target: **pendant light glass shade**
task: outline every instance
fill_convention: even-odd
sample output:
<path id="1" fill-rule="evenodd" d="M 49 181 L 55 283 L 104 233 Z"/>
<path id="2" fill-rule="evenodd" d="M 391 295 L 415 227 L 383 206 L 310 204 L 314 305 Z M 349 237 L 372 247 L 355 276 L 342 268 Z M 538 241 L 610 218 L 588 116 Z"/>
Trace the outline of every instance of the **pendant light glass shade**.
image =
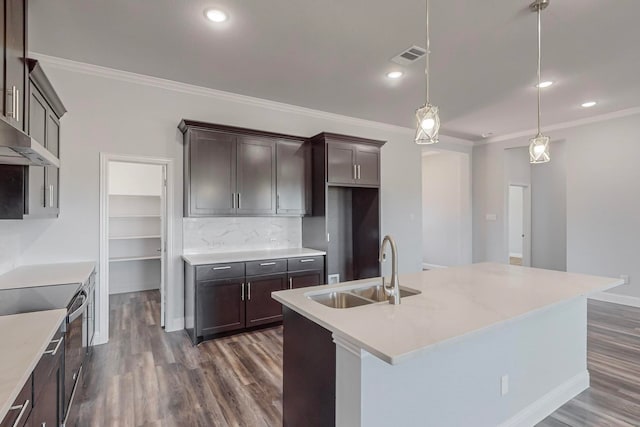
<path id="1" fill-rule="evenodd" d="M 541 61 L 542 57 L 541 38 L 541 13 L 549 4 L 549 0 L 535 0 L 530 6 L 530 10 L 537 14 L 537 35 L 538 39 L 537 66 L 537 78 L 538 82 L 537 89 L 537 135 L 529 140 L 530 164 L 536 164 L 545 163 L 550 161 L 550 151 L 549 153 L 550 138 L 543 135 L 541 131 Z"/>
<path id="2" fill-rule="evenodd" d="M 416 129 L 415 142 L 416 144 L 425 145 L 438 143 L 438 133 L 440 126 L 440 121 L 438 113 L 438 107 L 430 104 L 427 104 L 416 111 Z"/>
<path id="3" fill-rule="evenodd" d="M 530 163 L 534 164 L 550 162 L 549 148 L 550 138 L 542 135 L 543 134 L 539 134 L 534 138 L 530 139 L 530 144 L 529 148 L 530 154 Z"/>
<path id="4" fill-rule="evenodd" d="M 434 144 L 439 142 L 439 137 L 440 121 L 438 107 L 429 103 L 429 82 L 430 78 L 429 63 L 430 50 L 429 23 L 429 0 L 426 0 L 426 36 L 425 91 L 425 96 L 426 100 L 423 106 L 416 110 L 416 132 L 414 140 L 416 144 L 425 145 Z"/>

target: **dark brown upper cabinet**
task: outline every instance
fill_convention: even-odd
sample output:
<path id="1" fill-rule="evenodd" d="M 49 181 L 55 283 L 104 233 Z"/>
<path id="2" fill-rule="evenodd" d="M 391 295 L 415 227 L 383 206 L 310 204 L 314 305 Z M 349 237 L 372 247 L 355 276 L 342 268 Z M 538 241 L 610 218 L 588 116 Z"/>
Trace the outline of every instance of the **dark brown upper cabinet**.
<path id="1" fill-rule="evenodd" d="M 338 185 L 376 187 L 380 186 L 380 144 L 371 143 L 375 141 L 363 140 L 357 138 L 338 135 L 325 134 L 327 142 L 327 165 L 328 183 Z M 360 141 L 367 141 L 366 143 L 358 142 Z"/>
<path id="2" fill-rule="evenodd" d="M 237 213 L 249 215 L 271 215 L 276 213 L 276 146 L 275 141 L 265 138 L 250 136 L 242 136 L 238 138 L 237 149 Z"/>
<path id="3" fill-rule="evenodd" d="M 4 23 L 5 29 L 4 58 L 5 62 L 4 73 L 4 115 L 7 121 L 18 129 L 25 130 L 25 104 L 27 84 L 26 53 L 27 49 L 26 40 L 26 16 L 27 2 L 23 0 L 4 0 Z"/>
<path id="4" fill-rule="evenodd" d="M 310 175 L 310 151 L 308 143 L 301 141 L 278 141 L 276 145 L 277 191 L 277 214 L 305 215 L 309 210 L 309 198 L 307 198 Z"/>
<path id="5" fill-rule="evenodd" d="M 307 210 L 307 183 L 309 155 L 303 138 L 198 122 L 183 120 L 178 128 L 184 133 L 184 179 L 185 191 L 184 216 L 192 217 L 247 215 L 256 216 L 285 215 L 304 215 Z"/>

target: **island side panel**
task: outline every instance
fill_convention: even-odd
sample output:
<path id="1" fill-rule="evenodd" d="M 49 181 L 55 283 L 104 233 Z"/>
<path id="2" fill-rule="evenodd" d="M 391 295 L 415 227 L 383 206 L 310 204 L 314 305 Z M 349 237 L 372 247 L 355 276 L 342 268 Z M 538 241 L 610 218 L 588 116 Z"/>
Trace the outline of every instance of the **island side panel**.
<path id="1" fill-rule="evenodd" d="M 283 426 L 288 427 L 304 426 L 309 427 L 323 427 L 335 425 L 336 367 L 336 351 L 331 332 L 286 307 L 283 307 L 284 322 L 283 368 Z"/>
<path id="2" fill-rule="evenodd" d="M 586 361 L 586 297 L 580 297 L 503 324 L 492 329 L 431 350 L 392 366 L 363 350 L 358 361 L 354 353 L 338 341 L 337 415 L 336 422 L 337 427 L 360 425 L 370 427 L 397 425 L 454 426 L 470 425 L 482 427 L 534 425 L 567 401 L 588 387 L 589 378 Z M 501 388 L 502 375 L 509 375 L 508 393 L 504 394 Z M 360 381 L 359 387 L 354 387 L 353 381 Z"/>

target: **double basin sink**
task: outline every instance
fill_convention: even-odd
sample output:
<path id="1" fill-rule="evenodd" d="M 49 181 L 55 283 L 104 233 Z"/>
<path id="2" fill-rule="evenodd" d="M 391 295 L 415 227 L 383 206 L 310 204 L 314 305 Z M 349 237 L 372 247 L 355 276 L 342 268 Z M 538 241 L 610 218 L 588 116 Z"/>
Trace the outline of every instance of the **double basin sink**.
<path id="1" fill-rule="evenodd" d="M 382 284 L 370 284 L 353 289 L 345 290 L 337 290 L 329 292 L 311 295 L 307 296 L 312 300 L 331 308 L 342 309 L 355 307 L 382 302 L 387 302 L 389 298 L 384 289 Z M 402 298 L 419 294 L 422 292 L 400 286 L 400 297 Z"/>

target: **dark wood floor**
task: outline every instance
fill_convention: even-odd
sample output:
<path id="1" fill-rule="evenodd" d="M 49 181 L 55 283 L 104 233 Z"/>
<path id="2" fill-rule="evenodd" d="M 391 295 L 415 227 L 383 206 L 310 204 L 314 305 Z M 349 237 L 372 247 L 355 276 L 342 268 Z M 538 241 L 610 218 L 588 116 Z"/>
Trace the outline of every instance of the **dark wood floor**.
<path id="1" fill-rule="evenodd" d="M 87 370 L 90 374 L 78 398 L 80 406 L 79 426 L 264 426 L 282 426 L 282 329 L 277 327 L 207 342 L 193 348 L 184 332 L 165 333 L 159 326 L 160 300 L 158 291 L 111 296 L 111 335 L 109 344 L 96 347 Z M 588 360 L 592 386 L 538 425 L 542 427 L 570 427 L 640 426 L 640 310 L 608 303 L 589 302 L 589 353 Z"/>

